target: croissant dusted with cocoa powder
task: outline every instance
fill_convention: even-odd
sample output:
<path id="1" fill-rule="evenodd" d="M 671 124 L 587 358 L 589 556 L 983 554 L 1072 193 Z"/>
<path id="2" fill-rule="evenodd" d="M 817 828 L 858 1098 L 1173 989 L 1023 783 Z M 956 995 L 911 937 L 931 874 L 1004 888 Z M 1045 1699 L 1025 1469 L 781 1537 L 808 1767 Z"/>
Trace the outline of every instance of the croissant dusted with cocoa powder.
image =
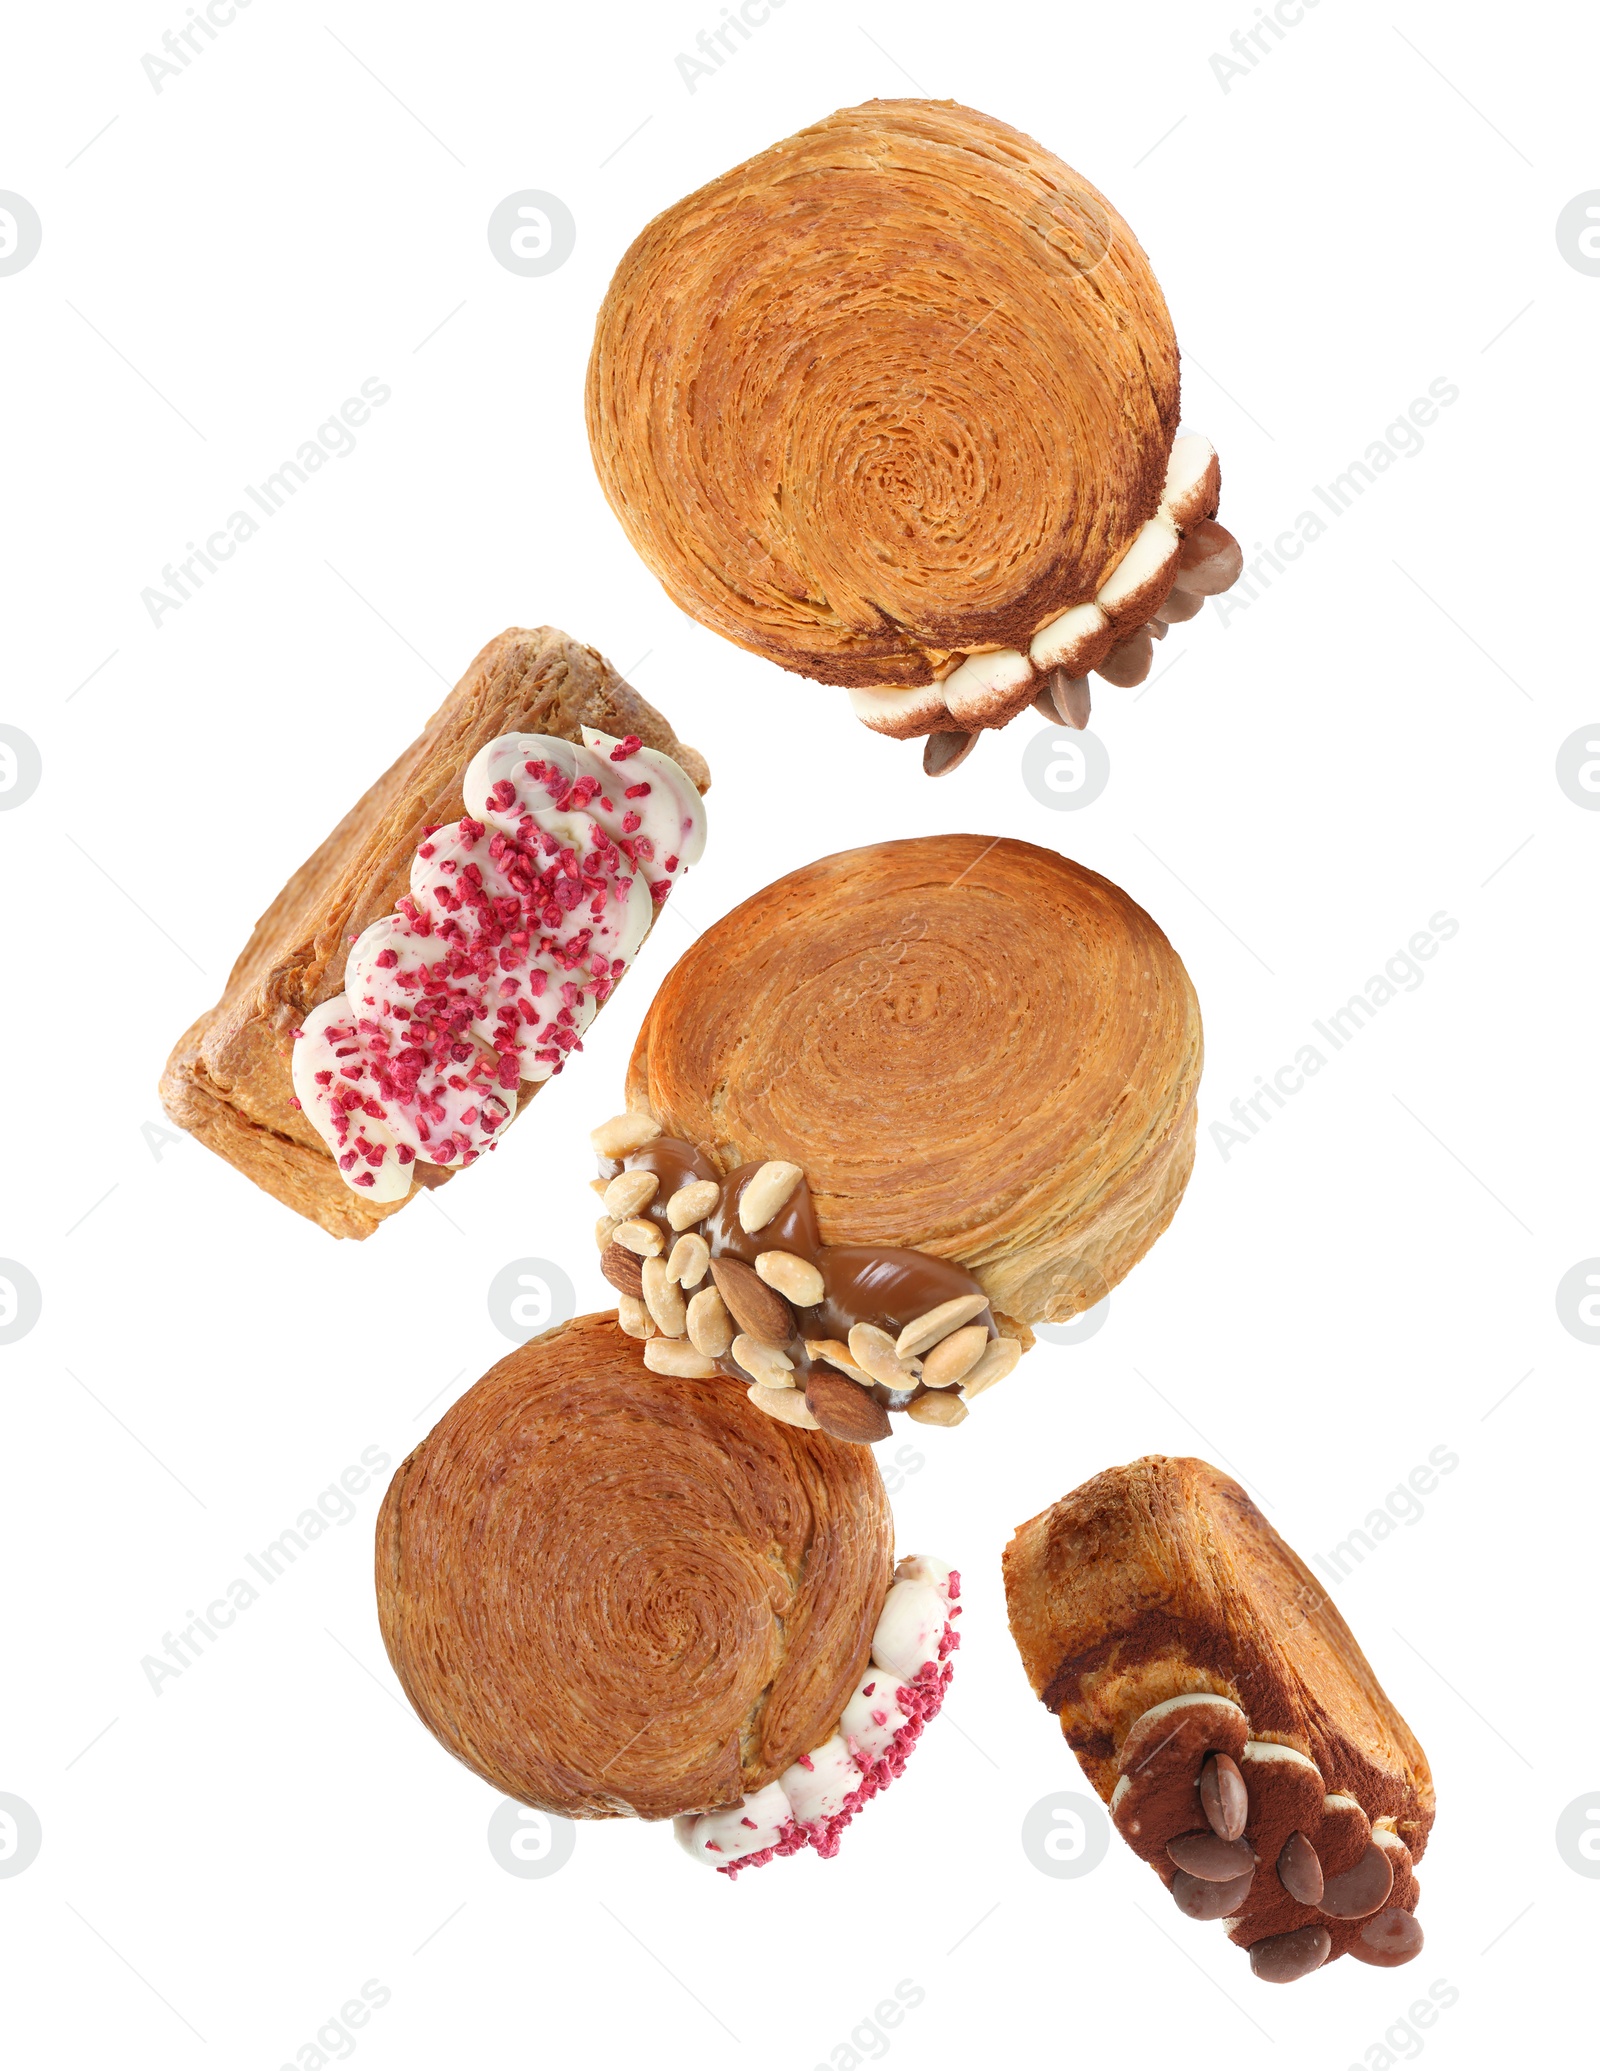
<path id="1" fill-rule="evenodd" d="M 1160 1875 L 1186 1916 L 1223 1920 L 1260 1978 L 1291 1982 L 1344 1953 L 1385 1968 L 1408 1961 L 1421 1950 L 1414 1865 L 1427 1844 L 1436 1806 L 1429 1764 L 1324 1589 L 1233 1480 L 1201 1460 L 1152 1456 L 1100 1473 L 1017 1530 L 1002 1557 L 1010 1623 L 1030 1684 L 1052 1712 L 1123 1837 Z"/>
<path id="2" fill-rule="evenodd" d="M 376 1526 L 376 1589 L 385 1646 L 407 1697 L 435 1737 L 480 1777 L 521 1802 L 573 1818 L 677 1817 L 679 1837 L 695 1859 L 729 1871 L 810 1845 L 830 1855 L 854 1812 L 896 1775 L 949 1680 L 959 1580 L 937 1561 L 893 1562 L 892 1516 L 875 1461 L 866 1448 L 811 1440 L 763 1416 L 727 1382 L 647 1373 L 611 1315 L 587 1315 L 529 1341 L 463 1395 L 393 1477 Z"/>
<path id="3" fill-rule="evenodd" d="M 282 889 L 233 967 L 223 998 L 186 1032 L 167 1061 L 160 1092 L 169 1116 L 265 1190 L 335 1236 L 365 1238 L 420 1185 L 436 1186 L 479 1155 L 561 1064 L 626 968 L 682 862 L 695 860 L 704 832 L 698 794 L 710 785 L 705 763 L 597 652 L 548 627 L 505 632 L 485 647 L 418 737 Z"/>
<path id="4" fill-rule="evenodd" d="M 828 1245 L 907 1247 L 966 1268 L 1001 1315 L 1019 1324 L 1064 1320 L 1093 1305 L 1133 1267 L 1173 1216 L 1192 1166 L 1202 1041 L 1198 1001 L 1180 959 L 1156 923 L 1116 885 L 1058 854 L 1018 840 L 952 835 L 880 843 L 820 859 L 758 892 L 701 935 L 661 984 L 630 1059 L 626 1103 L 705 1154 L 723 1175 L 750 1161 L 785 1161 L 804 1171 L 819 1234 Z"/>
<path id="5" fill-rule="evenodd" d="M 792 671 L 850 689 L 858 718 L 893 737 L 943 736 L 924 760 L 931 774 L 953 765 L 976 729 L 1001 725 L 1043 697 L 1048 715 L 1082 727 L 1091 669 L 1120 686 L 1142 680 L 1156 637 L 1239 575 L 1238 546 L 1214 522 L 1221 475 L 1205 439 L 1178 436 L 1179 359 L 1170 317 L 1147 258 L 1123 219 L 1087 181 L 1031 139 L 1001 121 L 951 102 L 900 99 L 841 110 L 716 179 L 651 221 L 622 258 L 598 317 L 586 391 L 590 445 L 602 487 L 632 543 L 678 605 L 724 636 Z"/>

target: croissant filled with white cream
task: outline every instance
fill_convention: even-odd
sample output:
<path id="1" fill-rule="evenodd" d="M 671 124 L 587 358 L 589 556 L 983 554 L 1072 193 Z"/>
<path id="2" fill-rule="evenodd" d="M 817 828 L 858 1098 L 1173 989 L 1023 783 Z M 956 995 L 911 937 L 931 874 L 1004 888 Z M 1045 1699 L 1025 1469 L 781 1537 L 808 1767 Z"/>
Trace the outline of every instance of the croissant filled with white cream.
<path id="1" fill-rule="evenodd" d="M 894 1562 L 890 1506 L 870 1449 L 795 1430 L 765 1416 L 728 1380 L 646 1371 L 612 1315 L 587 1315 L 528 1342 L 467 1391 L 396 1473 L 377 1520 L 376 1581 L 380 1623 L 392 1665 L 420 1719 L 451 1753 L 495 1788 L 529 1805 L 575 1819 L 674 1818 L 678 1839 L 695 1863 L 732 1874 L 808 1848 L 831 1857 L 851 1819 L 899 1774 L 952 1676 L 960 1578 L 927 1557 Z"/>
<path id="2" fill-rule="evenodd" d="M 161 1093 L 170 1115 L 267 1191 L 337 1236 L 364 1237 L 409 1198 L 491 1151 L 525 1102 L 581 1048 L 583 1032 L 623 976 L 666 896 L 703 847 L 705 764 L 598 654 L 553 629 L 506 632 L 485 648 L 418 738 L 284 887 L 235 965 L 223 998 L 184 1035 L 168 1062 Z"/>

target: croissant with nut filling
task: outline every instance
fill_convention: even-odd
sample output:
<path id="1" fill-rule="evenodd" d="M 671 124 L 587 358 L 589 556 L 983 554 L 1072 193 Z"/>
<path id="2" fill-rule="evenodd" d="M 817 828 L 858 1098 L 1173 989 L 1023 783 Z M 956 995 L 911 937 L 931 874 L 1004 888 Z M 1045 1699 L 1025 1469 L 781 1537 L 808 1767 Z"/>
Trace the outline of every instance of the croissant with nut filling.
<path id="1" fill-rule="evenodd" d="M 692 1859 L 731 1874 L 810 1847 L 830 1857 L 853 1816 L 897 1775 L 950 1680 L 960 1579 L 941 1563 L 917 1556 L 894 1566 L 890 1509 L 874 1459 L 865 1448 L 811 1440 L 764 1416 L 727 1383 L 645 1372 L 612 1316 L 589 1314 L 525 1344 L 466 1392 L 394 1476 L 376 1524 L 376 1591 L 385 1647 L 407 1697 L 435 1738 L 485 1781 L 524 1803 L 575 1819 L 671 1818 Z"/>
<path id="2" fill-rule="evenodd" d="M 706 764 L 599 654 L 550 628 L 506 631 L 484 648 L 420 735 L 295 874 L 258 923 L 219 1000 L 177 1043 L 160 1084 L 168 1115 L 266 1191 L 335 1236 L 365 1238 L 420 1187 L 436 1186 L 487 1151 L 544 1080 L 559 1071 L 636 953 L 663 899 L 703 846 Z"/>
<path id="3" fill-rule="evenodd" d="M 929 737 L 923 764 L 933 775 L 955 766 L 977 737 L 1037 703 L 1049 719 L 1085 725 L 1090 671 L 1119 687 L 1143 680 L 1156 639 L 1238 578 L 1239 547 L 1214 521 L 1221 487 L 1217 457 L 1205 438 L 1178 435 L 1179 361 L 1171 320 L 1148 260 L 1124 220 L 1087 181 L 1023 133 L 956 103 L 901 99 L 841 110 L 716 179 L 651 221 L 622 258 L 598 316 L 586 390 L 591 449 L 603 489 L 635 548 L 681 608 L 741 646 L 822 683 L 848 686 L 859 719 L 893 738 Z"/>
<path id="4" fill-rule="evenodd" d="M 1271 1982 L 1293 1982 L 1345 1953 L 1382 1968 L 1409 1962 L 1422 1948 L 1414 1864 L 1425 1849 L 1436 1809 L 1429 1765 L 1325 1591 L 1235 1482 L 1201 1460 L 1153 1456 L 1101 1473 L 1017 1530 L 1002 1557 L 1010 1623 L 1031 1685 L 1052 1712 L 1124 1839 L 1160 1876 L 1186 1917 L 1225 1921 L 1231 1940 L 1247 1949 L 1254 1975 Z"/>
<path id="5" fill-rule="evenodd" d="M 967 1401 L 1013 1368 L 1035 1321 L 1062 1321 L 1093 1305 L 1130 1270 L 1172 1218 L 1192 1165 L 1202 1044 L 1198 1002 L 1179 958 L 1155 922 L 1116 886 L 1056 853 L 1017 840 L 956 835 L 883 843 L 825 858 L 772 883 L 702 934 L 661 984 L 629 1064 L 626 1114 L 597 1129 L 603 1266 L 649 1364 L 742 1378 L 768 1413 L 865 1441 L 886 1435 L 888 1409 L 941 1425 L 961 1422 Z"/>

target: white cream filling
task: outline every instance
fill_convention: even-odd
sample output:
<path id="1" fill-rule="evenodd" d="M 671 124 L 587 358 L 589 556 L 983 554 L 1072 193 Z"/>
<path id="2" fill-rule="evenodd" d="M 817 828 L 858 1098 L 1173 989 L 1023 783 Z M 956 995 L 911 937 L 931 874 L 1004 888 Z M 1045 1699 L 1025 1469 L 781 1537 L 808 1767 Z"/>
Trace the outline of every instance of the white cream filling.
<path id="1" fill-rule="evenodd" d="M 1225 1697 L 1211 1692 L 1197 1691 L 1181 1694 L 1158 1704 L 1141 1713 L 1130 1730 L 1129 1737 L 1135 1729 L 1165 1719 L 1178 1710 L 1198 1704 L 1214 1705 L 1223 1703 L 1243 1715 L 1241 1708 Z"/>
<path id="2" fill-rule="evenodd" d="M 948 1602 L 932 1582 L 909 1579 L 893 1583 L 873 1635 L 872 1660 L 906 1682 L 912 1681 L 922 1668 L 939 1659 L 939 1648 L 948 1619 Z"/>
<path id="3" fill-rule="evenodd" d="M 1301 1766 L 1320 1776 L 1321 1772 L 1315 1762 L 1295 1748 L 1282 1743 L 1247 1740 L 1240 1761 L 1263 1762 L 1282 1761 Z"/>
<path id="4" fill-rule="evenodd" d="M 516 1087 L 502 1085 L 496 1045 L 514 1055 L 519 1082 L 549 1078 L 578 1042 L 650 931 L 656 906 L 704 849 L 705 812 L 694 783 L 672 759 L 644 745 L 619 758 L 613 738 L 585 728 L 583 745 L 537 734 L 504 734 L 475 754 L 462 779 L 466 818 L 485 827 L 480 837 L 446 825 L 420 843 L 410 869 L 410 900 L 372 923 L 349 949 L 344 992 L 312 1010 L 292 1045 L 291 1074 L 296 1100 L 336 1160 L 346 1185 L 374 1202 L 395 1202 L 409 1193 L 415 1161 L 457 1166 L 488 1149 L 516 1108 Z M 525 944 L 503 944 L 490 971 L 450 981 L 452 990 L 424 995 L 419 978 L 434 973 L 450 954 L 452 911 L 461 907 L 460 887 L 474 879 L 488 900 L 517 902 Z M 549 873 L 560 851 L 570 852 L 604 888 L 586 894 L 551 927 L 544 912 L 531 914 L 514 878 L 519 859 L 490 855 L 497 834 L 526 845 L 541 876 Z M 442 1065 L 431 1053 L 408 1097 L 395 1090 L 397 1062 L 408 1044 L 412 1012 L 425 998 L 435 1022 L 443 1009 L 456 1025 L 456 1050 Z M 580 808 L 553 803 L 586 778 L 593 793 Z M 529 763 L 546 766 L 543 778 L 529 775 Z"/>
<path id="5" fill-rule="evenodd" d="M 956 721 L 975 726 L 986 724 L 992 699 L 1023 688 L 1036 676 L 1068 663 L 1104 633 L 1112 616 L 1179 551 L 1181 530 L 1194 522 L 1186 509 L 1216 457 L 1211 443 L 1196 433 L 1177 437 L 1169 454 L 1162 499 L 1155 516 L 1142 526 L 1093 599 L 1073 606 L 1036 630 L 1026 653 L 1009 647 L 970 655 L 936 683 L 907 690 L 850 689 L 848 694 L 857 719 L 876 730 L 893 731 L 894 722 L 910 717 L 920 722 L 941 711 Z"/>
<path id="6" fill-rule="evenodd" d="M 738 1806 L 703 1815 L 678 1815 L 674 1820 L 675 1836 L 692 1858 L 713 1868 L 732 1865 L 777 1844 L 788 1821 L 811 1827 L 836 1815 L 860 1786 L 867 1771 L 910 1720 L 897 1702 L 896 1691 L 929 1661 L 935 1661 L 950 1622 L 950 1567 L 927 1556 L 911 1556 L 900 1562 L 873 1635 L 870 1665 L 846 1706 L 838 1731 L 760 1790 L 747 1795 Z M 929 1648 L 928 1630 L 934 1604 L 938 1623 Z"/>
<path id="7" fill-rule="evenodd" d="M 898 1704 L 897 1693 L 900 1679 L 872 1663 L 860 1680 L 841 1717 L 840 1731 L 847 1745 L 870 1763 L 881 1755 L 908 1721 L 908 1716 Z"/>

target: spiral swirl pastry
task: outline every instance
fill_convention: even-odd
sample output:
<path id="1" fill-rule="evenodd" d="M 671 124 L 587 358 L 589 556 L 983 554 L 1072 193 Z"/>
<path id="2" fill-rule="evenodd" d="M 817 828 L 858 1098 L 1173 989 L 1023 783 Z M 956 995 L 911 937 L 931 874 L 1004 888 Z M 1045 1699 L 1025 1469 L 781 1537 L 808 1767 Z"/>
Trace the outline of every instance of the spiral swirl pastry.
<path id="1" fill-rule="evenodd" d="M 700 1814 L 736 1805 L 834 1736 L 867 1660 L 892 1577 L 892 1523 L 883 1485 L 869 1450 L 797 1432 L 764 1416 L 729 1383 L 647 1374 L 612 1316 L 586 1315 L 521 1347 L 467 1392 L 395 1474 L 377 1523 L 376 1580 L 381 1627 L 394 1670 L 428 1730 L 480 1777 L 521 1802 L 574 1818 Z"/>
<path id="2" fill-rule="evenodd" d="M 651 221 L 622 259 L 598 318 L 586 392 L 589 433 L 599 479 L 631 542 L 682 609 L 741 646 L 815 680 L 851 687 L 858 717 L 895 736 L 951 735 L 924 763 L 934 775 L 953 764 L 969 731 L 1002 724 L 1043 697 L 1048 715 L 1083 725 L 1090 669 L 1121 685 L 1141 678 L 1169 591 L 1188 588 L 1168 616 L 1185 619 L 1238 574 L 1237 546 L 1212 520 L 1221 477 L 1205 439 L 1178 439 L 1179 359 L 1171 322 L 1149 262 L 1125 221 L 1084 178 L 1008 124 L 953 103 L 903 100 L 844 109 L 718 178 Z"/>
<path id="3" fill-rule="evenodd" d="M 758 892 L 699 938 L 660 987 L 630 1061 L 627 1101 L 728 1172 L 752 1159 L 787 1160 L 804 1169 L 820 1235 L 829 1245 L 897 1245 L 958 1262 L 977 1278 L 1001 1322 L 1061 1321 L 1093 1305 L 1132 1268 L 1174 1214 L 1192 1165 L 1202 1042 L 1198 1002 L 1178 956 L 1155 922 L 1115 885 L 1055 853 L 1016 840 L 954 835 L 878 844 L 816 861 Z"/>

